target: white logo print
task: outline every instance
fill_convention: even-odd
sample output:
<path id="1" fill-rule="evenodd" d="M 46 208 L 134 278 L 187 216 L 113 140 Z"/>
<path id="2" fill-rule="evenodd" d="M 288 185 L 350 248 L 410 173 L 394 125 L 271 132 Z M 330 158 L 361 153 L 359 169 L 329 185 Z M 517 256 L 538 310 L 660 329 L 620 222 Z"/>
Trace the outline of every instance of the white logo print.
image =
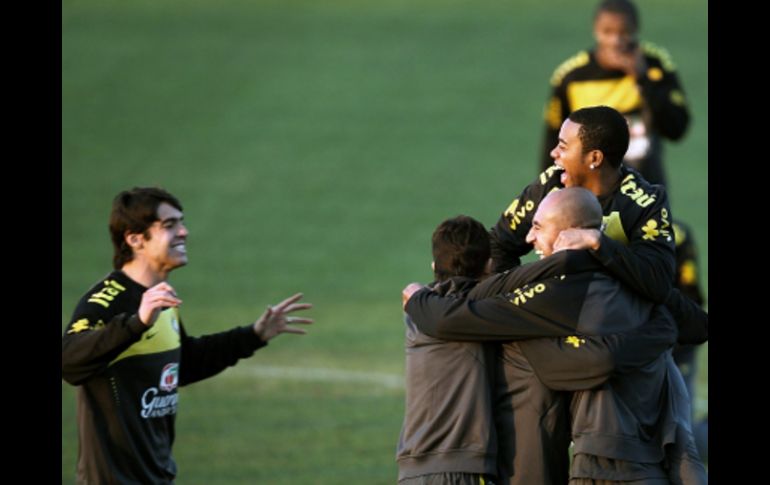
<path id="1" fill-rule="evenodd" d="M 158 388 L 152 387 L 146 390 L 143 395 L 141 400 L 142 408 L 140 415 L 144 418 L 162 417 L 171 414 L 175 414 L 178 400 L 178 393 L 158 397 Z"/>

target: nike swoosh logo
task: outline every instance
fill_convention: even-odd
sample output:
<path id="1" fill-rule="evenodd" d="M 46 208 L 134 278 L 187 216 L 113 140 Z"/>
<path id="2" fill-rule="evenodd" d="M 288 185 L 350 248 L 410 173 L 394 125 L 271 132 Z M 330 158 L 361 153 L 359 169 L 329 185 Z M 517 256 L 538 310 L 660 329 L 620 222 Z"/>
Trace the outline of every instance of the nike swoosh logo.
<path id="1" fill-rule="evenodd" d="M 147 334 L 146 338 L 144 339 L 148 340 L 152 338 L 158 334 L 159 332 L 155 331 L 157 332 L 151 334 Z"/>

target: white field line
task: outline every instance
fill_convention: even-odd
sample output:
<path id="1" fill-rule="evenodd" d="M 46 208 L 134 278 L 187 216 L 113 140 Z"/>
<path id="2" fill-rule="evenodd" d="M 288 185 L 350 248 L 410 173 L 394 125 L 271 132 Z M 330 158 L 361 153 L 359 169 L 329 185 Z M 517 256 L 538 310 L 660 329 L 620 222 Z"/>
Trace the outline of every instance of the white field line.
<path id="1" fill-rule="evenodd" d="M 404 389 L 404 376 L 397 374 L 376 372 L 354 371 L 335 368 L 323 368 L 295 367 L 260 365 L 242 365 L 237 365 L 226 374 L 235 375 L 249 375 L 262 378 L 285 379 L 299 381 L 353 383 L 367 384 L 390 389 Z M 703 412 L 708 410 L 708 400 L 696 396 L 695 403 L 696 412 Z"/>
<path id="2" fill-rule="evenodd" d="M 237 365 L 227 373 L 245 375 L 251 375 L 261 378 L 269 378 L 300 381 L 354 383 L 367 384 L 390 389 L 404 389 L 404 376 L 397 374 L 346 370 L 334 368 L 320 368 L 273 366 L 267 365 L 251 366 Z"/>

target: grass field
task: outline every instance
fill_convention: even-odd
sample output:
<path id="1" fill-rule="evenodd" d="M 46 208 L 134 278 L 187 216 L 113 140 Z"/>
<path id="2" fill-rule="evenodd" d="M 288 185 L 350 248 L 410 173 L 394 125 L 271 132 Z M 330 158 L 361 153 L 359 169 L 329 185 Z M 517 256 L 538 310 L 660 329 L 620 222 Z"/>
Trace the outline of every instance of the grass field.
<path id="1" fill-rule="evenodd" d="M 182 310 L 188 332 L 197 335 L 251 322 L 270 303 L 301 290 L 316 307 L 311 313 L 317 322 L 306 337 L 281 336 L 251 359 L 215 378 L 182 390 L 175 451 L 181 484 L 283 484 L 394 483 L 396 475 L 394 452 L 403 413 L 403 337 L 399 291 L 408 282 L 430 280 L 430 234 L 439 221 L 464 212 L 491 226 L 519 189 L 535 177 L 541 134 L 541 114 L 551 70 L 563 59 L 589 44 L 592 1 L 397 0 L 312 2 L 167 0 L 163 1 L 65 0 L 62 5 L 62 329 L 81 293 L 110 269 L 111 253 L 106 226 L 111 199 L 118 190 L 137 185 L 163 185 L 182 199 L 189 230 L 190 266 L 173 274 L 172 282 L 185 302 Z M 708 291 L 708 118 L 707 1 L 646 0 L 642 6 L 643 37 L 667 47 L 676 62 L 691 105 L 693 123 L 685 141 L 667 146 L 673 213 L 693 226 L 699 243 L 704 290 Z M 77 445 L 73 388 L 62 381 L 62 483 L 73 483 Z M 707 347 L 700 353 L 699 413 L 708 410 Z"/>

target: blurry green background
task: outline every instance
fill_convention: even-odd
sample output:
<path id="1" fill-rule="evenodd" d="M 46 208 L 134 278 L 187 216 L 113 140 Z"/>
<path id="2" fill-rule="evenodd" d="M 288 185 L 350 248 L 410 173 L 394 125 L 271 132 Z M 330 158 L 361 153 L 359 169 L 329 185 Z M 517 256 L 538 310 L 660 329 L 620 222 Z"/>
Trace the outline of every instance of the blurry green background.
<path id="1" fill-rule="evenodd" d="M 111 199 L 120 190 L 138 185 L 162 185 L 181 199 L 191 234 L 188 245 L 191 265 L 174 273 L 171 281 L 184 301 L 182 310 L 189 333 L 198 335 L 253 321 L 267 305 L 301 290 L 317 322 L 306 337 L 280 336 L 252 358 L 214 378 L 181 391 L 176 448 L 180 484 L 282 484 L 395 483 L 394 453 L 403 414 L 403 332 L 399 292 L 407 282 L 430 280 L 430 233 L 441 220 L 463 212 L 491 226 L 521 188 L 535 177 L 542 130 L 541 115 L 552 70 L 564 59 L 592 43 L 590 24 L 595 1 L 478 0 L 274 1 L 132 0 L 62 1 L 62 330 L 79 296 L 112 268 L 107 223 Z M 704 290 L 708 291 L 708 118 L 707 1 L 647 0 L 641 3 L 642 37 L 666 47 L 672 55 L 689 98 L 694 121 L 684 142 L 668 145 L 667 160 L 673 213 L 693 226 L 699 243 Z M 62 483 L 73 483 L 77 448 L 74 389 L 62 381 Z M 698 414 L 708 411 L 707 349 L 700 352 Z"/>

